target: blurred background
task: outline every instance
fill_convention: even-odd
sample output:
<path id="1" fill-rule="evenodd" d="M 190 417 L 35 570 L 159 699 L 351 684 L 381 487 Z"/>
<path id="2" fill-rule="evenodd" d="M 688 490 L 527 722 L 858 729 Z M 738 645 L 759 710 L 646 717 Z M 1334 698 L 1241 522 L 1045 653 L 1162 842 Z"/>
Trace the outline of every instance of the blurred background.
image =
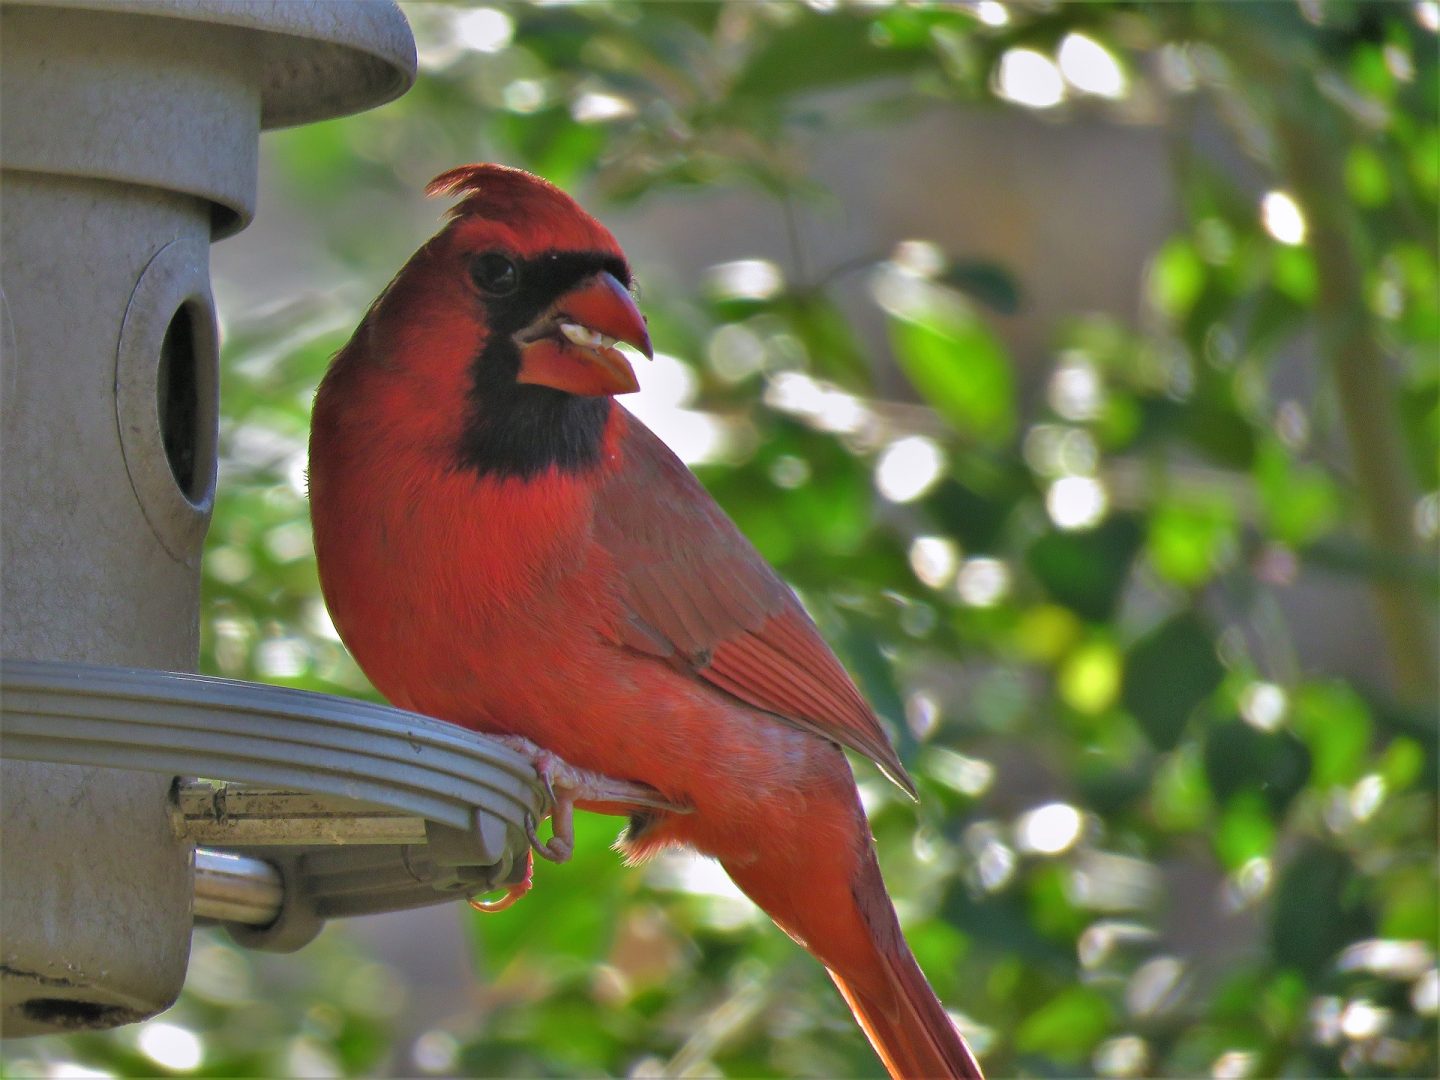
<path id="1" fill-rule="evenodd" d="M 917 957 L 994 1076 L 1434 1076 L 1436 1071 L 1436 537 L 1440 534 L 1437 3 L 1259 2 L 1254 4 L 724 2 L 405 6 L 420 46 L 420 82 L 398 103 L 351 118 L 264 137 L 259 218 L 212 253 L 224 337 L 221 489 L 206 558 L 205 671 L 363 697 L 374 695 L 335 637 L 318 596 L 303 485 L 308 414 L 315 383 L 374 295 L 436 226 L 444 206 L 421 197 L 426 180 L 457 163 L 492 159 L 532 169 L 568 189 L 613 229 L 631 257 L 658 351 L 629 405 L 672 445 L 797 590 L 892 731 L 924 797 L 917 809 L 865 764 L 857 770 L 891 889 Z M 586 815 L 571 864 L 538 866 L 533 894 L 504 915 L 480 916 L 458 905 L 336 924 L 295 956 L 245 954 L 217 932 L 198 932 L 185 996 L 159 1020 L 112 1033 L 7 1043 L 4 1075 L 880 1076 L 880 1068 L 826 977 L 704 861 L 672 856 L 630 872 L 608 848 L 622 823 Z"/>

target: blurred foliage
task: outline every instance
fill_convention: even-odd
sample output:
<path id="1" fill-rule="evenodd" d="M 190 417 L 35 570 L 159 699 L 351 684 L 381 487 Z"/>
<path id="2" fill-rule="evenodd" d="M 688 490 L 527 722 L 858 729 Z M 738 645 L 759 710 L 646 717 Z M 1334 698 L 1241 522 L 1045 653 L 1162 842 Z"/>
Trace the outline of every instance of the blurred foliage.
<path id="1" fill-rule="evenodd" d="M 996 316 L 1024 310 L 1026 283 L 1010 269 L 923 243 L 826 275 L 721 284 L 696 296 L 657 281 L 644 297 L 658 344 L 691 365 L 698 409 L 735 437 L 700 475 L 798 590 L 896 734 L 924 796 L 918 813 L 865 769 L 860 775 L 888 878 L 919 962 L 967 1028 L 992 1075 L 1422 1076 L 1436 1073 L 1434 610 L 1440 315 L 1436 247 L 1440 154 L 1435 3 L 796 5 L 737 2 L 408 8 L 421 48 L 421 80 L 403 100 L 370 114 L 266 137 L 294 198 L 314 205 L 336 255 L 365 289 L 262 312 L 226 313 L 222 487 L 206 558 L 205 670 L 363 696 L 368 690 L 319 609 L 302 486 L 308 400 L 327 361 L 414 239 L 384 211 L 448 165 L 483 156 L 528 167 L 581 194 L 594 212 L 674 190 L 748 189 L 800 214 L 825 192 L 808 154 L 834 125 L 889 124 L 925 111 L 974 109 L 1164 125 L 1171 139 L 1180 224 L 1151 259 L 1135 325 L 1080 310 L 1050 328 L 1050 355 L 1021 364 L 992 329 Z M 698 865 L 671 861 L 628 872 L 607 848 L 618 823 L 586 818 L 572 864 L 537 867 L 535 892 L 509 913 L 472 920 L 477 986 L 411 1045 L 389 1037 L 400 985 L 333 930 L 296 958 L 254 958 L 202 934 L 186 995 L 163 1020 L 203 1034 L 205 1074 L 354 1074 L 870 1076 L 880 1069 L 820 969 Z M 1332 598 L 1374 595 L 1384 640 L 1353 640 L 1370 676 L 1341 677 L 1298 653 L 1289 591 L 1334 586 L 1326 620 L 1353 620 Z M 135 1076 L 165 1070 L 139 1050 L 144 1029 L 8 1047 L 6 1073 L 63 1072 L 68 1063 Z M 890 327 L 888 354 L 862 339 L 836 283 L 858 268 Z M 1194 134 L 1206 116 L 1224 120 L 1230 148 L 1220 154 Z M 1380 406 L 1346 412 L 1356 379 Z"/>

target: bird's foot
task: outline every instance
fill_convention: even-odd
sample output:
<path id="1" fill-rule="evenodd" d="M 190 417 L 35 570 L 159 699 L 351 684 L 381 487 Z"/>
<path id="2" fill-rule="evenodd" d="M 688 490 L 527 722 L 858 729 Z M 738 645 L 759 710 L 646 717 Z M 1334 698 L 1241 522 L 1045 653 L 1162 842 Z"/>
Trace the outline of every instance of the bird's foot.
<path id="1" fill-rule="evenodd" d="M 525 855 L 525 867 L 522 879 L 507 886 L 505 894 L 496 900 L 483 900 L 472 897 L 467 901 L 472 908 L 483 913 L 493 913 L 505 910 L 527 894 L 531 890 L 533 883 L 533 852 L 527 848 Z"/>
<path id="2" fill-rule="evenodd" d="M 649 785 L 617 779 L 573 766 L 557 755 L 520 736 L 499 736 L 498 740 L 530 761 L 546 790 L 552 821 L 552 836 L 548 843 L 539 839 L 533 819 L 527 816 L 527 836 L 536 853 L 553 862 L 564 862 L 570 858 L 574 846 L 573 813 L 576 802 L 602 803 L 653 808 L 679 813 L 690 813 L 690 807 L 670 801 Z M 494 903 L 507 905 L 512 901 L 508 896 Z"/>

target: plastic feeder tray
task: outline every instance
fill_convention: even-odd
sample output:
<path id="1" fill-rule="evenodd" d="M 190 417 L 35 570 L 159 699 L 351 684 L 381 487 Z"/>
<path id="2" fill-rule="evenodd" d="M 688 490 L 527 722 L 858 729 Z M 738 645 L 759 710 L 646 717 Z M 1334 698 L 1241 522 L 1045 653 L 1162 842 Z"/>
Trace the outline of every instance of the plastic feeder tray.
<path id="1" fill-rule="evenodd" d="M 545 793 L 524 757 L 483 736 L 411 712 L 322 694 L 198 675 L 55 662 L 0 660 L 0 753 L 5 759 L 106 767 L 173 775 L 171 815 L 178 835 L 201 846 L 196 853 L 196 916 L 224 922 L 235 939 L 250 947 L 290 952 L 312 939 L 326 918 L 403 909 L 451 900 L 500 887 L 523 874 L 527 815 L 536 822 L 548 811 Z"/>

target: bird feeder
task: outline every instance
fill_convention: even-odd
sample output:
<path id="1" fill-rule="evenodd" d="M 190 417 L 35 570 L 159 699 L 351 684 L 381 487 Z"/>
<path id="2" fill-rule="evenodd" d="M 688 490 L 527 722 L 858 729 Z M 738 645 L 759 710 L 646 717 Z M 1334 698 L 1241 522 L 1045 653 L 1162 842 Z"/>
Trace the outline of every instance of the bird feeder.
<path id="1" fill-rule="evenodd" d="M 0 929 L 0 1032 L 7 1036 L 122 1025 L 164 1010 L 181 990 L 195 918 L 227 922 L 242 943 L 283 950 L 302 946 L 328 917 L 432 903 L 509 881 L 525 851 L 525 816 L 540 817 L 544 799 L 526 762 L 504 747 L 414 714 L 317 695 L 191 675 L 197 663 L 200 552 L 215 495 L 218 400 L 217 330 L 208 278 L 208 244 L 243 229 L 253 216 L 260 130 L 325 119 L 383 103 L 403 93 L 415 76 L 414 41 L 391 0 L 268 3 L 248 0 L 34 0 L 0 4 L 0 539 L 0 717 L 3 925 Z"/>

